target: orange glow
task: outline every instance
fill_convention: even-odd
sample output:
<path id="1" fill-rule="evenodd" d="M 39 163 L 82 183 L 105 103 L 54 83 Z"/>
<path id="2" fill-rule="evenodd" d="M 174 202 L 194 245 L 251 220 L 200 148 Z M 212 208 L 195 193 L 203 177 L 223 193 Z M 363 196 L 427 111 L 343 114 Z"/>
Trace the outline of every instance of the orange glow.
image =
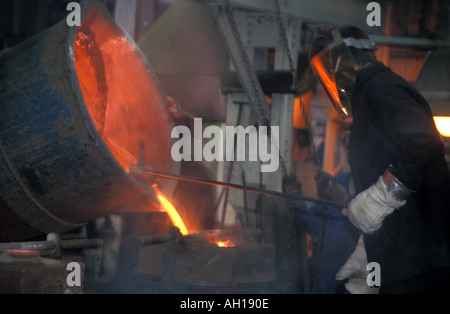
<path id="1" fill-rule="evenodd" d="M 94 6 L 89 11 L 83 24 L 79 27 L 75 36 L 74 47 L 75 66 L 82 95 L 90 116 L 100 136 L 115 159 L 125 171 L 129 171 L 129 165 L 136 164 L 139 159 L 140 140 L 144 143 L 145 163 L 161 170 L 171 168 L 172 162 L 170 154 L 172 141 L 170 137 L 173 124 L 167 108 L 163 93 L 157 80 L 147 60 L 138 49 L 134 42 L 130 41 L 126 36 L 102 10 Z"/>
<path id="2" fill-rule="evenodd" d="M 334 101 L 338 104 L 340 104 L 340 100 L 335 79 L 328 74 L 319 58 L 320 53 L 318 56 L 313 57 L 311 61 L 312 65 L 315 70 L 317 75 L 321 78 L 322 83 L 325 85 L 325 89 L 327 90 Z"/>
<path id="3" fill-rule="evenodd" d="M 218 247 L 234 247 L 235 245 L 235 243 L 234 242 L 230 240 L 225 240 L 227 241 L 217 241 L 216 244 Z"/>
<path id="4" fill-rule="evenodd" d="M 163 208 L 167 213 L 172 221 L 173 225 L 179 228 L 182 235 L 187 235 L 188 231 L 182 219 L 179 214 L 175 208 L 161 192 L 155 188 L 157 195 L 157 197 Z"/>
<path id="5" fill-rule="evenodd" d="M 309 121 L 311 109 L 312 90 L 301 96 L 301 100 L 299 97 L 296 97 L 294 101 L 293 118 L 293 128 L 298 129 L 306 129 L 307 127 L 303 113 L 303 109 L 305 111 L 308 121 Z"/>
<path id="6" fill-rule="evenodd" d="M 446 137 L 450 137 L 450 117 L 436 116 L 435 115 L 434 119 L 436 126 L 438 130 L 441 134 L 442 135 Z"/>
<path id="7" fill-rule="evenodd" d="M 4 253 L 9 255 L 11 256 L 20 257 L 31 258 L 35 258 L 39 257 L 39 252 L 34 250 L 30 250 L 12 249 L 8 249 L 3 251 Z"/>

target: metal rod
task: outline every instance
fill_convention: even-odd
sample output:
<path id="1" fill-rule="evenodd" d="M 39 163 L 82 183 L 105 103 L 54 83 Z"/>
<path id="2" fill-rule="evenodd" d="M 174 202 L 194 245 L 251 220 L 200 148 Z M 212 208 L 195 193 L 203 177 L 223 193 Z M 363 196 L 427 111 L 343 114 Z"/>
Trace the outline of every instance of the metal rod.
<path id="1" fill-rule="evenodd" d="M 51 241 L 35 241 L 33 242 L 20 242 L 0 243 L 0 251 L 11 250 L 23 250 L 46 251 L 50 251 L 56 249 L 56 244 Z M 103 246 L 103 239 L 76 239 L 72 240 L 61 240 L 61 249 L 87 248 L 98 248 Z"/>
<path id="2" fill-rule="evenodd" d="M 168 234 L 170 235 L 155 235 L 143 236 L 138 239 L 140 245 L 145 246 L 149 246 L 153 245 L 164 244 L 172 240 L 176 239 L 176 235 L 172 234 Z"/>
<path id="3" fill-rule="evenodd" d="M 222 190 L 222 192 L 225 192 L 225 198 L 222 207 L 221 228 L 223 229 L 225 225 L 226 214 L 228 205 L 229 189 Z M 244 102 L 232 102 L 240 106 L 239 107 L 237 117 L 236 125 L 240 125 L 241 123 Z M 230 182 L 233 171 L 234 165 L 234 161 L 232 161 L 228 171 L 227 181 Z M 234 154 L 236 158 L 236 153 L 237 141 L 234 141 Z"/>
<path id="4" fill-rule="evenodd" d="M 141 174 L 154 176 L 161 177 L 168 179 L 176 180 L 194 183 L 211 185 L 248 191 L 249 192 L 266 195 L 272 195 L 287 198 L 313 202 L 326 204 L 341 208 L 345 207 L 345 204 L 339 203 L 332 201 L 324 199 L 309 197 L 302 195 L 287 194 L 282 192 L 251 187 L 230 183 L 226 183 L 217 181 L 202 179 L 194 178 L 186 176 L 170 174 L 154 170 L 142 170 Z"/>
<path id="5" fill-rule="evenodd" d="M 61 243 L 61 248 L 64 249 L 82 249 L 99 248 L 103 247 L 103 243 L 104 244 L 102 239 L 73 239 L 71 240 L 62 240 Z"/>
<path id="6" fill-rule="evenodd" d="M 246 189 L 243 189 L 244 207 L 245 216 L 246 226 L 248 229 L 249 225 L 249 221 L 248 206 Z M 242 173 L 242 182 L 244 187 L 246 187 L 246 180 L 245 175 L 245 171 L 243 168 Z"/>
<path id="7" fill-rule="evenodd" d="M 4 243 L 0 243 L 0 253 L 1 251 L 10 250 L 23 250 L 44 251 L 50 251 L 55 249 L 56 247 L 55 243 L 50 241 L 38 241 L 34 242 L 18 242 Z"/>

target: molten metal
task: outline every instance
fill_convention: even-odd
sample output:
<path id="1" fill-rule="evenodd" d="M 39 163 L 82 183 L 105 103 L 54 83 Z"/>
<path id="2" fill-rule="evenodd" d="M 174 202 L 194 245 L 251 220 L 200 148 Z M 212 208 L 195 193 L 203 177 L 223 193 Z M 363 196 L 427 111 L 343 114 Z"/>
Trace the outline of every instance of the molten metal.
<path id="1" fill-rule="evenodd" d="M 86 106 L 98 132 L 114 157 L 124 170 L 129 171 L 129 165 L 136 164 L 139 159 L 140 140 L 145 144 L 145 163 L 150 164 L 157 169 L 166 169 L 171 165 L 170 152 L 171 141 L 170 136 L 171 123 L 164 96 L 157 80 L 145 58 L 132 42 L 116 28 L 112 26 L 111 22 L 97 10 L 91 9 L 82 25 L 78 29 L 75 37 L 74 52 L 76 71 Z"/>
<path id="2" fill-rule="evenodd" d="M 182 219 L 179 214 L 175 208 L 162 193 L 155 188 L 155 189 L 157 193 L 157 197 L 160 202 L 162 207 L 166 211 L 170 218 L 174 226 L 178 227 L 179 228 L 182 235 L 187 235 L 188 231 Z"/>

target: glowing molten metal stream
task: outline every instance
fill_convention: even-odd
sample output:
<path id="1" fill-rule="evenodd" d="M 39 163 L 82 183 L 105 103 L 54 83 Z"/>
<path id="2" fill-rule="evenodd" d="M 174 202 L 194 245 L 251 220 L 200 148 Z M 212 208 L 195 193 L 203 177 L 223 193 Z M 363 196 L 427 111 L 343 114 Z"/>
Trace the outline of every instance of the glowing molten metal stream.
<path id="1" fill-rule="evenodd" d="M 163 208 L 167 213 L 172 221 L 173 225 L 179 228 L 182 235 L 187 235 L 188 231 L 182 219 L 179 214 L 175 208 L 162 193 L 155 188 L 157 195 L 157 197 Z"/>

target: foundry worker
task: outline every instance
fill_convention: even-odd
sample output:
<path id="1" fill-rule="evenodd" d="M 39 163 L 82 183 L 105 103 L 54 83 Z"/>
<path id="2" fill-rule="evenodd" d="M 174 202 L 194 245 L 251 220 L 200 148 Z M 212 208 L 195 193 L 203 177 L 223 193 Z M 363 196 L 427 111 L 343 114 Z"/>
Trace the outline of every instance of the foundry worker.
<path id="1" fill-rule="evenodd" d="M 442 139 L 435 126 L 432 113 L 426 101 L 415 88 L 376 59 L 374 52 L 376 46 L 366 33 L 355 27 L 347 26 L 328 31 L 316 37 L 312 44 L 310 65 L 325 89 L 334 107 L 344 117 L 353 117 L 349 147 L 349 161 L 354 181 L 356 196 L 343 211 L 353 225 L 361 230 L 362 237 L 354 253 L 341 268 L 336 279 L 350 279 L 356 273 L 364 274 L 367 263 L 375 262 L 379 264 L 381 277 L 379 293 L 437 293 L 450 291 L 450 174 L 445 162 Z M 351 293 L 365 292 L 355 284 L 347 287 Z M 365 277 L 360 283 L 368 284 Z"/>

